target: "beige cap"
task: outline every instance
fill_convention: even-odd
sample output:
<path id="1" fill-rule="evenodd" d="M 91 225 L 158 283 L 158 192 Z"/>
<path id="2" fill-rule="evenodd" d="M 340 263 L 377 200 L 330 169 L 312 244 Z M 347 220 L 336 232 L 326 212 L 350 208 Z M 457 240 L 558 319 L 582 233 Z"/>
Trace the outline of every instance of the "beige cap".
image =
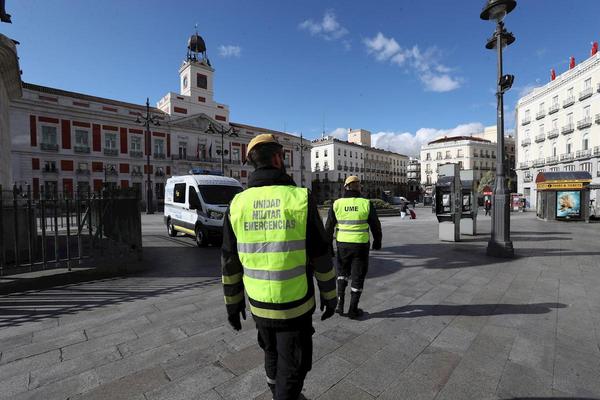
<path id="1" fill-rule="evenodd" d="M 251 150 L 256 146 L 260 144 L 271 143 L 273 143 L 280 144 L 277 139 L 273 134 L 261 134 L 256 136 L 255 136 L 248 144 L 246 156 L 248 156 Z"/>
<path id="2" fill-rule="evenodd" d="M 346 186 L 354 182 L 360 182 L 359 178 L 357 176 L 353 175 L 348 177 L 347 177 L 345 181 L 344 186 Z"/>

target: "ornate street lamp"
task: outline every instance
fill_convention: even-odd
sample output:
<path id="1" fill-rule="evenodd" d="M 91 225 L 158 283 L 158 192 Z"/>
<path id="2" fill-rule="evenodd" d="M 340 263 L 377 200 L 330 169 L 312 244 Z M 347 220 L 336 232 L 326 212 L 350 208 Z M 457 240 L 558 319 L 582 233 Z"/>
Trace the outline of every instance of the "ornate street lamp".
<path id="1" fill-rule="evenodd" d="M 514 35 L 505 29 L 503 21 L 504 17 L 516 7 L 516 0 L 488 0 L 479 17 L 484 20 L 492 20 L 496 22 L 496 29 L 493 35 L 486 43 L 486 48 L 497 51 L 497 125 L 497 144 L 496 175 L 494 190 L 491 234 L 486 253 L 491 256 L 509 258 L 514 257 L 514 250 L 510 235 L 510 194 L 508 190 L 505 176 L 504 121 L 503 94 L 510 89 L 514 80 L 514 75 L 503 75 L 503 68 L 502 49 L 515 41 Z"/>
<path id="2" fill-rule="evenodd" d="M 237 137 L 239 136 L 237 132 L 233 126 L 231 126 L 226 130 L 222 125 L 218 124 L 213 124 L 212 121 L 208 121 L 208 126 L 205 131 L 206 133 L 217 134 L 221 135 L 221 150 L 216 152 L 221 155 L 221 172 L 223 176 L 225 175 L 224 168 L 224 156 L 229 152 L 224 149 L 224 136 L 233 137 Z"/>
<path id="3" fill-rule="evenodd" d="M 308 145 L 303 144 L 303 135 L 301 131 L 300 138 L 300 144 L 295 146 L 295 150 L 300 152 L 300 187 L 304 187 L 303 177 L 304 163 L 304 151 L 312 148 Z"/>
<path id="4" fill-rule="evenodd" d="M 150 113 L 149 97 L 147 98 L 146 107 L 146 112 L 144 116 L 142 113 L 137 113 L 136 123 L 142 123 L 145 127 L 146 141 L 147 163 L 147 207 L 146 214 L 154 214 L 152 202 L 151 170 L 150 169 L 150 154 L 152 149 L 151 144 L 151 139 L 150 124 L 153 124 L 155 126 L 160 126 L 159 117 Z"/>

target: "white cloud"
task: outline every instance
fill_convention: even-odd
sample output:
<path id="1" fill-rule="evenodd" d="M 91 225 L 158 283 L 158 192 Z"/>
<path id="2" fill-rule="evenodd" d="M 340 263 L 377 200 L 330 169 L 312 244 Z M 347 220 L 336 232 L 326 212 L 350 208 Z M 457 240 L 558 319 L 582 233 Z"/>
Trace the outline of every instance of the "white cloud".
<path id="1" fill-rule="evenodd" d="M 407 132 L 382 131 L 372 134 L 371 139 L 373 147 L 396 152 L 410 156 L 420 156 L 421 146 L 435 139 L 445 136 L 469 136 L 484 132 L 484 124 L 477 122 L 472 122 L 459 125 L 453 128 L 448 129 L 422 128 L 418 129 L 415 133 Z M 335 137 L 341 140 L 347 140 L 347 135 L 348 129 L 340 127 L 331 131 L 326 135 Z"/>
<path id="2" fill-rule="evenodd" d="M 234 57 L 239 58 L 241 55 L 241 47 L 236 45 L 220 45 L 218 49 L 220 57 Z"/>
<path id="3" fill-rule="evenodd" d="M 368 53 L 373 55 L 375 59 L 381 62 L 389 61 L 391 63 L 401 67 L 408 65 L 418 76 L 423 83 L 426 90 L 437 92 L 445 92 L 454 90 L 460 87 L 462 83 L 462 78 L 451 76 L 452 68 L 446 66 L 441 63 L 441 52 L 435 47 L 431 47 L 423 51 L 416 45 L 411 48 L 404 48 L 392 37 L 387 37 L 380 32 L 375 37 L 364 39 L 364 43 Z"/>
<path id="4" fill-rule="evenodd" d="M 331 9 L 325 12 L 322 21 L 315 21 L 311 19 L 306 20 L 299 24 L 299 29 L 308 31 L 312 35 L 321 37 L 326 40 L 331 41 L 340 39 L 348 34 L 350 32 L 338 22 L 335 14 Z M 345 40 L 344 43 L 345 48 L 348 49 L 350 45 L 349 41 Z"/>
<path id="5" fill-rule="evenodd" d="M 534 84 L 529 84 L 522 87 L 518 87 L 517 89 L 519 94 L 518 95 L 519 98 L 523 97 L 531 93 L 535 88 L 539 86 L 540 85 Z"/>

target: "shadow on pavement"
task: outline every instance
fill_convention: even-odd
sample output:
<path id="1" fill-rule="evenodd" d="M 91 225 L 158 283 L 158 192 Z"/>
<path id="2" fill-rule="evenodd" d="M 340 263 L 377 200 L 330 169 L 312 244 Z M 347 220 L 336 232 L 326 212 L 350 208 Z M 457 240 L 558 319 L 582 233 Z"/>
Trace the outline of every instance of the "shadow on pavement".
<path id="1" fill-rule="evenodd" d="M 384 318 L 412 318 L 430 316 L 482 316 L 505 315 L 532 314 L 542 314 L 551 312 L 553 308 L 564 308 L 568 305 L 560 303 L 535 303 L 531 304 L 484 304 L 462 305 L 409 305 L 390 309 L 374 313 L 365 313 L 361 319 Z"/>

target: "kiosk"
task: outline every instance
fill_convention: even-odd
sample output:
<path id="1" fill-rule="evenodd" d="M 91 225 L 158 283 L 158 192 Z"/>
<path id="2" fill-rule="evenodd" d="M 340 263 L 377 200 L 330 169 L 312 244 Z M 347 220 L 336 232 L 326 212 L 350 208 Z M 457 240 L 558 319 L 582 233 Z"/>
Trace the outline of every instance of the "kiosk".
<path id="1" fill-rule="evenodd" d="M 461 207 L 460 232 L 462 234 L 473 236 L 477 234 L 476 224 L 477 226 L 478 200 L 477 191 L 475 187 L 474 172 L 473 170 L 460 170 L 462 201 Z"/>
<path id="2" fill-rule="evenodd" d="M 435 186 L 435 210 L 439 225 L 439 240 L 446 241 L 460 241 L 460 221 L 462 213 L 462 196 L 459 165 L 454 163 L 438 165 L 438 180 Z"/>
<path id="3" fill-rule="evenodd" d="M 585 221 L 589 222 L 590 214 L 590 196 L 589 185 L 592 179 L 589 172 L 581 171 L 567 171 L 563 172 L 539 172 L 536 178 L 537 196 L 536 213 L 539 218 L 546 220 L 575 221 Z"/>

